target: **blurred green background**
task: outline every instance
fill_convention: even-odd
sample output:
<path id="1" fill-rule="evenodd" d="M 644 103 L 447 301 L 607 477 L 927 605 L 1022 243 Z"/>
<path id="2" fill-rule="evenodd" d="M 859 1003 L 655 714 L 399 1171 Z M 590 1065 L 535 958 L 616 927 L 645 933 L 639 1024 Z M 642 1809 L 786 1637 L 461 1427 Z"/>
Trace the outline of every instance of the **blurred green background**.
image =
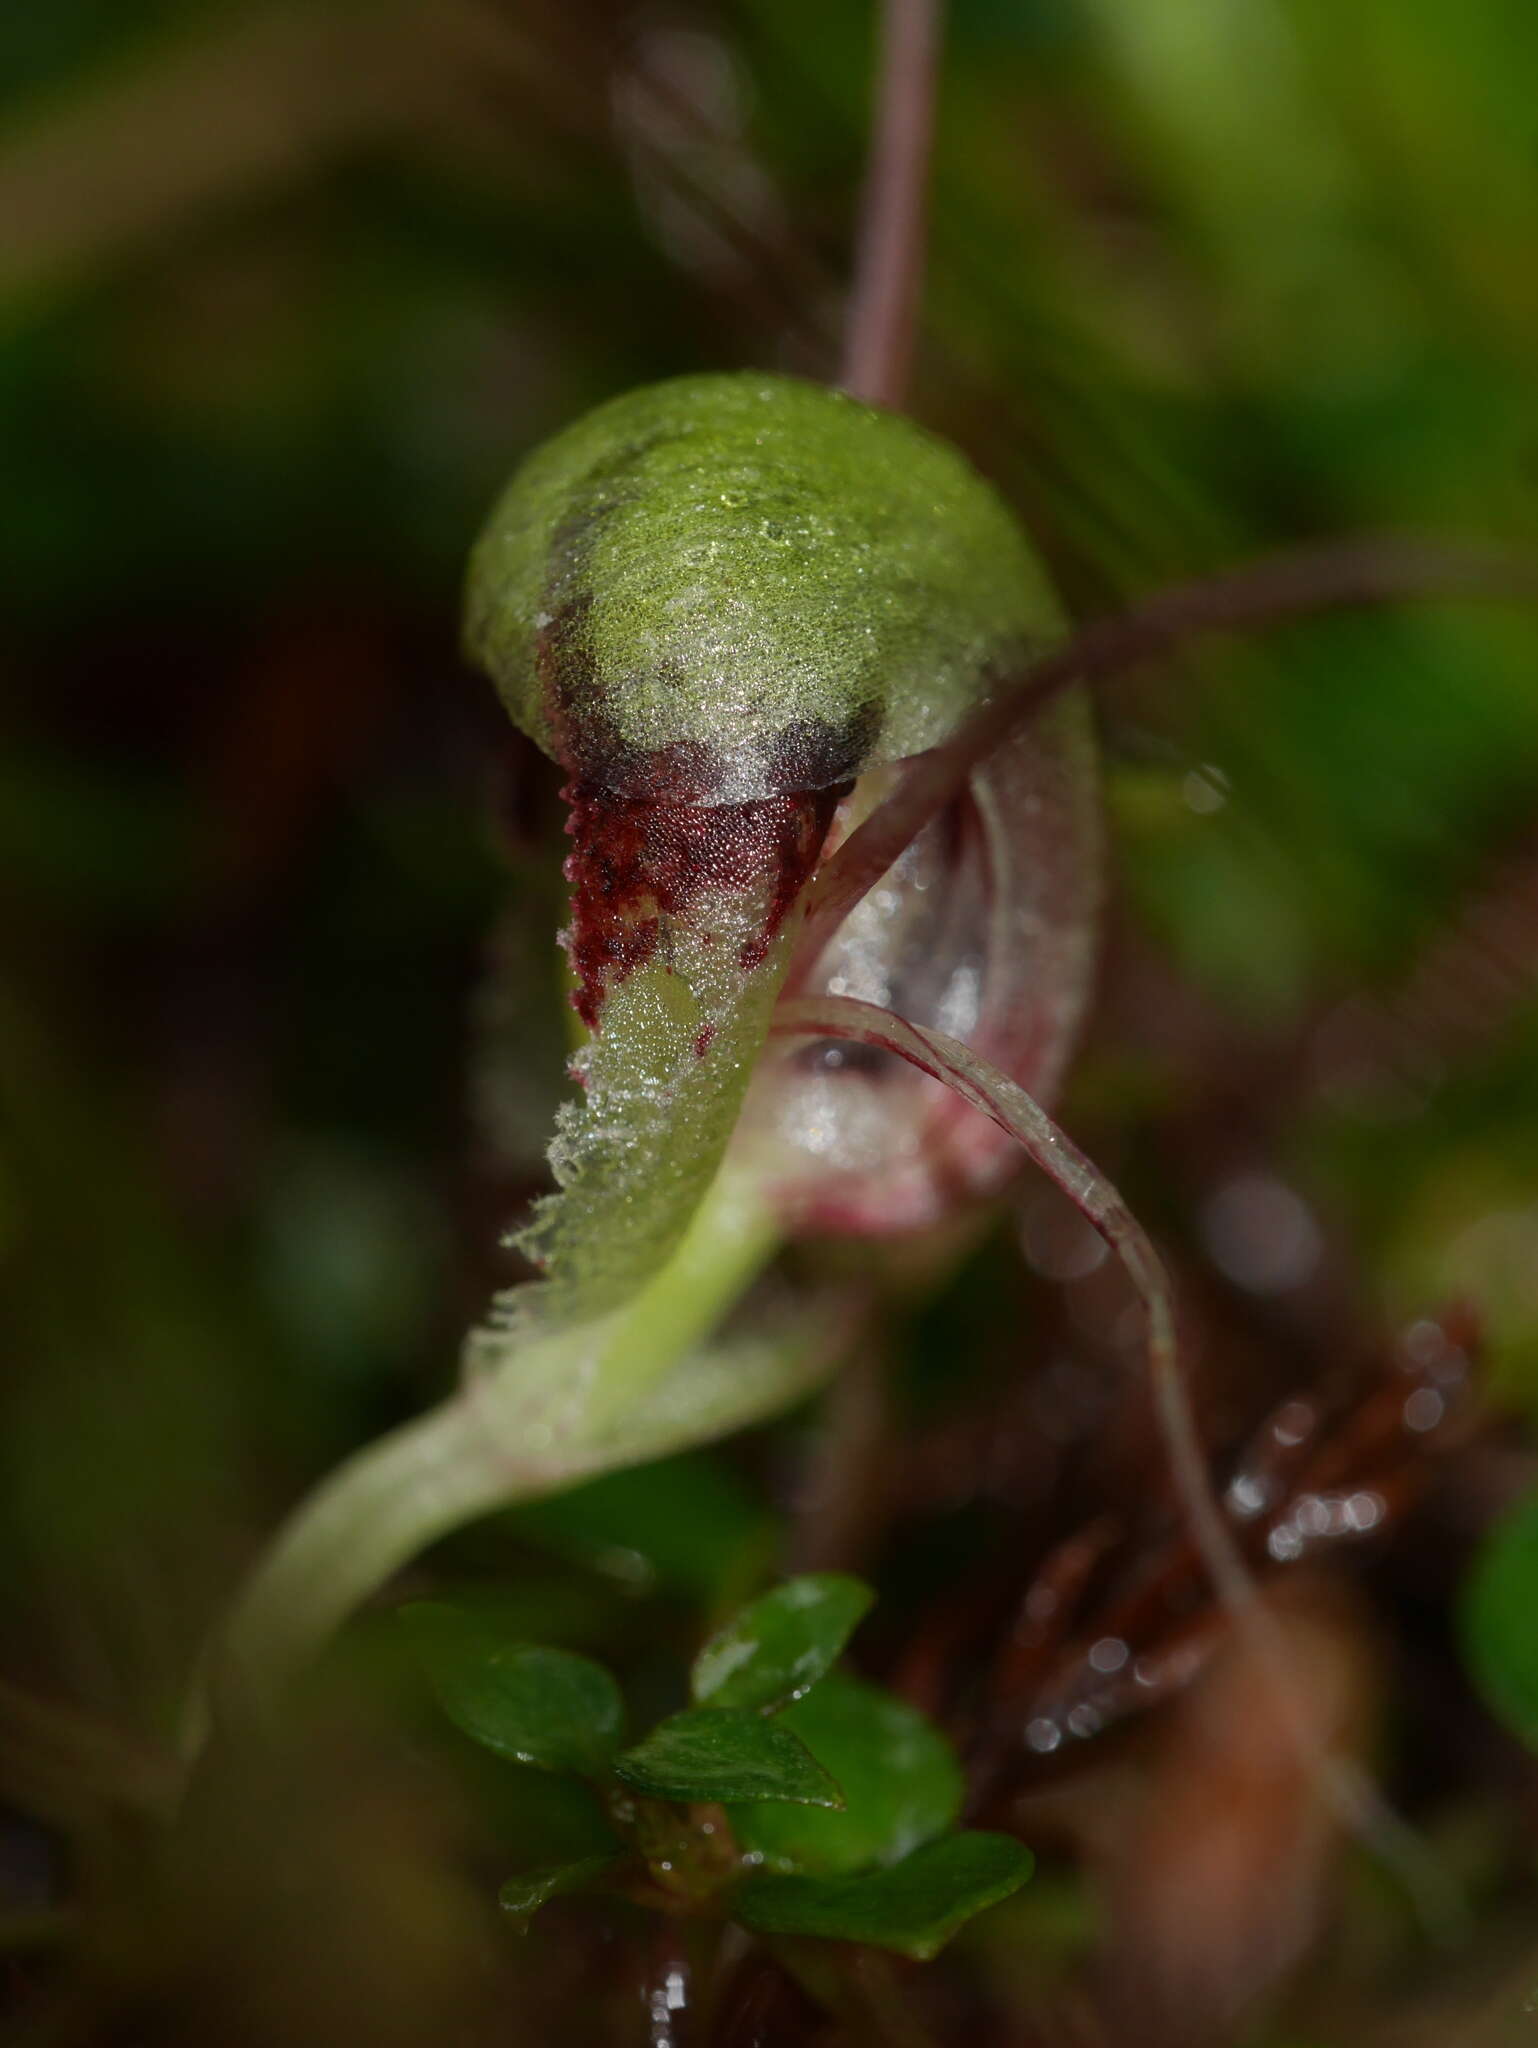
<path id="1" fill-rule="evenodd" d="M 15 1680 L 143 1733 L 163 1732 L 194 1648 L 265 1529 L 338 1456 L 445 1387 L 460 1331 L 507 1270 L 497 1232 L 535 1188 L 561 1070 L 559 821 L 553 774 L 513 738 L 455 651 L 460 567 L 489 498 L 522 452 L 599 397 L 677 370 L 750 364 L 833 375 L 870 91 L 872 11 L 818 0 L 657 7 L 610 0 L 203 0 L 192 6 L 53 0 L 0 10 L 0 1082 L 0 1644 Z M 952 0 L 916 412 L 965 447 L 1022 511 L 1079 616 L 1281 543 L 1374 528 L 1538 542 L 1538 10 L 1522 0 Z M 1189 1288 L 1223 1295 L 1261 1353 L 1252 1396 L 1309 1382 L 1349 1340 L 1464 1295 L 1484 1313 L 1497 1399 L 1516 1416 L 1538 1403 L 1538 621 L 1502 608 L 1426 604 L 1215 646 L 1113 694 L 1103 714 L 1115 865 L 1101 1007 L 1065 1111 L 1172 1246 Z M 464 1539 L 457 1568 L 498 1576 L 551 1633 L 614 1653 L 716 1615 L 771 1559 L 804 1420 L 747 1455 L 727 1449 Z M 958 1349 L 1003 1341 L 1010 1222 L 900 1339 L 926 1400 Z M 1254 1188 L 1291 1203 L 1293 1262 L 1255 1258 Z M 17 1910 L 54 1894 L 17 1849 Z"/>

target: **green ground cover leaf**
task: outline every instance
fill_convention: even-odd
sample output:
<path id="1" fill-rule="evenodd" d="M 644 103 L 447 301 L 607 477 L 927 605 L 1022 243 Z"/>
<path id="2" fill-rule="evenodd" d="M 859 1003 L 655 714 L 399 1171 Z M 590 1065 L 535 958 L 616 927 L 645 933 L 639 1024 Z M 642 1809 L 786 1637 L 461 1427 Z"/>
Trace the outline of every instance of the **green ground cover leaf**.
<path id="1" fill-rule="evenodd" d="M 961 1771 L 947 1742 L 917 1710 L 865 1681 L 836 1671 L 776 1719 L 775 1726 L 795 1734 L 844 1791 L 844 1809 L 833 1814 L 758 1806 L 732 1818 L 741 1844 L 781 1868 L 835 1876 L 894 1861 L 952 1826 L 960 1810 L 964 1789 Z"/>
<path id="2" fill-rule="evenodd" d="M 506 1639 L 474 1615 L 441 1603 L 418 1603 L 403 1610 L 402 1617 L 445 1712 L 466 1736 L 503 1756 L 546 1770 L 592 1776 L 603 1775 L 621 1738 L 624 1708 L 614 1678 L 598 1664 L 570 1652 Z"/>
<path id="3" fill-rule="evenodd" d="M 1464 1593 L 1462 1620 L 1466 1659 L 1483 1694 L 1496 1713 L 1532 1748 L 1538 1748 L 1538 1491 L 1526 1495 L 1492 1530 L 1478 1557 Z"/>
<path id="4" fill-rule="evenodd" d="M 653 1796 L 673 1800 L 741 1802 L 781 1801 L 833 1809 L 842 1802 L 839 1786 L 796 1735 L 779 1722 L 755 1713 L 719 1708 L 704 1708 L 685 1711 L 662 1722 L 640 1743 L 615 1759 L 615 1772 L 625 1782 Z"/>
<path id="5" fill-rule="evenodd" d="M 750 1878 L 738 1893 L 732 1911 L 742 1925 L 757 1933 L 807 1936 L 866 1943 L 920 1959 L 932 1958 L 967 1920 L 1013 1893 L 1028 1879 L 1034 1863 L 1029 1851 L 1010 1837 L 968 1831 L 933 1841 L 886 1868 L 854 1876 L 827 1878 L 766 1873 Z"/>
<path id="6" fill-rule="evenodd" d="M 828 1672 L 874 1599 L 873 1591 L 861 1581 L 843 1573 L 806 1574 L 783 1583 L 746 1607 L 705 1645 L 694 1662 L 691 1681 L 694 1698 L 702 1704 L 770 1713 L 799 1699 Z"/>
<path id="7" fill-rule="evenodd" d="M 518 1873 L 506 1880 L 499 1890 L 499 1904 L 524 1932 L 535 1913 L 553 1898 L 570 1895 L 587 1888 L 617 1865 L 618 1857 L 598 1855 L 567 1863 L 538 1867 Z"/>

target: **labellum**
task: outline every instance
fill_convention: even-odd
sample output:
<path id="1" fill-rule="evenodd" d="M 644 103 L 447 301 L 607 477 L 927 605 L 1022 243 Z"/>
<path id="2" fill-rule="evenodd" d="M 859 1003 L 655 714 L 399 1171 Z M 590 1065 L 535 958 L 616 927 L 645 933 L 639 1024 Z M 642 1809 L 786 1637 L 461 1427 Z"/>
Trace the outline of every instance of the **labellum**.
<path id="1" fill-rule="evenodd" d="M 1055 1095 L 1088 994 L 1100 891 L 1100 839 L 1093 750 L 1086 703 L 1073 695 L 1009 737 L 848 915 L 798 988 L 801 995 L 855 998 L 961 1041 L 1041 1102 Z M 768 1140 L 777 1198 L 791 1223 L 823 1233 L 886 1235 L 933 1224 L 960 1202 L 992 1194 L 1020 1162 L 1014 1138 L 901 1056 L 846 1041 L 817 1040 L 777 1054 L 760 1077 L 749 1115 Z M 853 798 L 834 821 L 836 839 Z"/>
<path id="2" fill-rule="evenodd" d="M 1062 629 L 1040 566 L 1005 506 L 958 456 L 911 423 L 820 387 L 756 374 L 678 379 L 605 404 L 529 459 L 496 508 L 471 563 L 467 639 L 515 718 L 568 772 L 573 1002 L 592 1036 L 573 1064 L 584 1098 L 567 1110 L 551 1157 L 560 1187 L 521 1239 L 547 1277 L 506 1301 L 519 1331 L 603 1316 L 654 1273 L 676 1245 L 721 1163 L 793 953 L 803 895 L 832 830 L 844 831 L 885 767 L 938 745 Z M 1086 712 L 1072 699 L 999 752 L 858 910 L 810 986 L 895 1004 L 964 1038 L 1038 1091 L 1054 1085 L 1085 995 L 1098 861 Z M 755 1128 L 790 1216 L 815 1226 L 881 1231 L 929 1222 L 950 1199 L 993 1184 L 1009 1142 L 885 1053 L 854 1058 L 817 1044 L 776 1056 Z"/>

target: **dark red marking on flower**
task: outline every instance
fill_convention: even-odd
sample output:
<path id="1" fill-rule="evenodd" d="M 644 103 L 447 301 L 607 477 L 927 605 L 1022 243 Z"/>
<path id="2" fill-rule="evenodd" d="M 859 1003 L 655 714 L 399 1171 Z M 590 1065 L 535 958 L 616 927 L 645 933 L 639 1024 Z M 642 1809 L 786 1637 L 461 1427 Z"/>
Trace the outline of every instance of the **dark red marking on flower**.
<path id="1" fill-rule="evenodd" d="M 636 800 L 575 781 L 564 792 L 570 807 L 567 831 L 574 844 L 564 869 L 572 888 L 572 915 L 565 942 L 578 982 L 573 1004 L 589 1029 L 597 1030 L 605 995 L 665 947 L 670 926 L 681 924 L 706 943 L 716 934 L 701 924 L 702 904 L 719 893 L 751 896 L 758 908 L 752 935 L 739 946 L 739 963 L 746 974 L 762 963 L 775 936 L 813 871 L 842 791 L 838 788 L 735 805 L 701 805 Z M 695 1047 L 703 1058 L 714 1032 L 707 1026 Z"/>

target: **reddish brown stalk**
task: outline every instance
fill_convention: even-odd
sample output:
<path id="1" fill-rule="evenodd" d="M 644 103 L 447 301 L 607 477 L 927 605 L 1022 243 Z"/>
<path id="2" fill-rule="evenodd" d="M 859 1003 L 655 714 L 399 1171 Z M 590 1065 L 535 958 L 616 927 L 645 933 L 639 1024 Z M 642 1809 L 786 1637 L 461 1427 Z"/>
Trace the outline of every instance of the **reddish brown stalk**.
<path id="1" fill-rule="evenodd" d="M 1152 1388 L 1180 1495 L 1209 1573 L 1224 1602 L 1236 1611 L 1254 1604 L 1255 1587 L 1212 1491 L 1206 1462 L 1178 1362 L 1170 1284 L 1151 1242 L 1115 1188 L 1023 1089 L 958 1041 L 862 1001 L 830 996 L 782 1003 L 774 1019 L 773 1032 L 847 1039 L 894 1053 L 939 1080 L 1015 1138 L 1030 1157 L 1073 1201 L 1124 1267 L 1143 1307 Z"/>
<path id="2" fill-rule="evenodd" d="M 920 830 L 959 792 L 975 767 L 1049 700 L 1074 685 L 1108 681 L 1209 634 L 1266 631 L 1311 614 L 1402 599 L 1478 597 L 1530 602 L 1538 592 L 1538 563 L 1528 556 L 1474 545 L 1386 536 L 1327 543 L 1290 552 L 1161 592 L 1128 611 L 1089 624 L 1064 644 L 1031 663 L 1009 688 L 975 714 L 947 744 L 912 761 L 897 789 L 849 838 L 822 870 L 808 895 L 805 928 L 790 986 L 801 989 L 832 933 Z"/>
<path id="3" fill-rule="evenodd" d="M 1464 1923 L 1462 1908 L 1416 1838 L 1351 1762 L 1319 1748 L 1307 1690 L 1214 1492 L 1178 1353 L 1172 1287 L 1156 1250 L 1116 1189 L 1019 1085 L 959 1041 L 873 1005 L 847 998 L 824 996 L 781 1002 L 772 1027 L 775 1034 L 843 1039 L 893 1053 L 938 1080 L 1009 1133 L 1074 1203 L 1117 1258 L 1134 1287 L 1144 1313 L 1146 1354 L 1155 1414 L 1194 1545 L 1221 1603 L 1275 1685 L 1279 1709 L 1332 1811 L 1399 1877 L 1432 1934 L 1454 1940 Z"/>
<path id="4" fill-rule="evenodd" d="M 909 382 L 924 256 L 927 189 L 940 39 L 940 0 L 884 0 L 874 133 L 861 218 L 856 274 L 849 305 L 842 387 L 867 402 L 895 408 L 903 404 Z"/>

